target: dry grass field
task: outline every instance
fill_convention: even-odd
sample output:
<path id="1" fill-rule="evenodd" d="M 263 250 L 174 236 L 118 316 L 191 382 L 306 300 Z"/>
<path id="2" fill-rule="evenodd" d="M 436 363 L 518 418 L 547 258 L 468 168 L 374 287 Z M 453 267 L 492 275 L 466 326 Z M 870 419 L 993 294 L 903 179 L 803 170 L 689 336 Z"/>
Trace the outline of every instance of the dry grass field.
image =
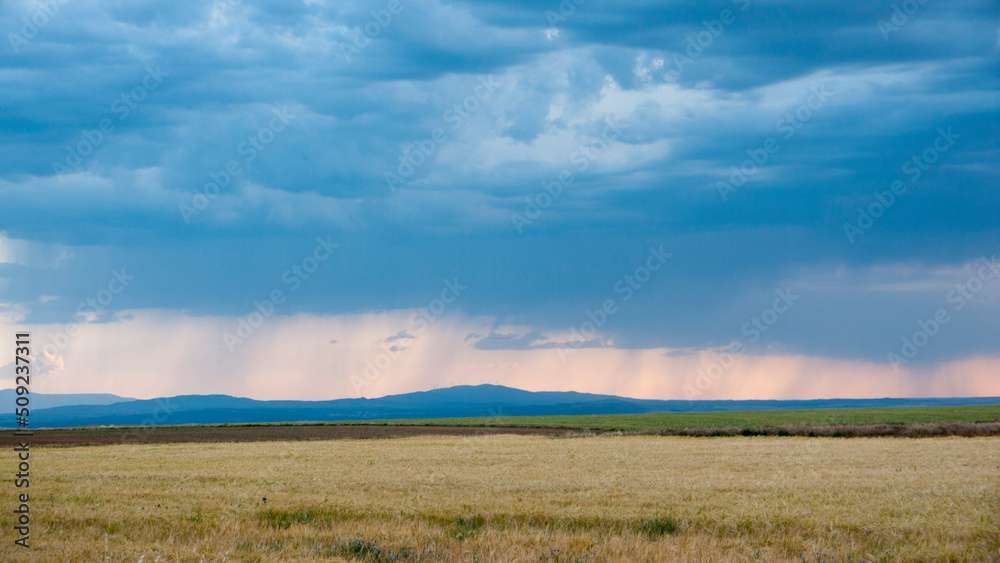
<path id="1" fill-rule="evenodd" d="M 870 438 L 593 436 L 564 438 L 499 435 L 475 437 L 426 436 L 399 439 L 247 443 L 163 444 L 46 448 L 32 451 L 32 549 L 14 548 L 11 512 L 6 508 L 0 517 L 5 534 L 0 561 L 156 562 L 179 561 L 524 561 L 1000 561 L 1000 438 Z"/>

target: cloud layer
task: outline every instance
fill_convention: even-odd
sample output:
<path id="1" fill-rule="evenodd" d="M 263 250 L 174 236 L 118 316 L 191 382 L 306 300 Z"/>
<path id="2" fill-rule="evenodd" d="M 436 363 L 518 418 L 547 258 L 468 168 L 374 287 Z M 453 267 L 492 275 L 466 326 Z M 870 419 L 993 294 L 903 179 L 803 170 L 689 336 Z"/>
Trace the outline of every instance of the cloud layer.
<path id="1" fill-rule="evenodd" d="M 955 384 L 943 366 L 978 366 L 999 354 L 1000 287 L 989 268 L 1000 241 L 1000 121 L 1000 6 L 986 0 L 920 4 L 726 1 L 581 3 L 397 1 L 294 3 L 228 0 L 179 5 L 159 0 L 131 3 L 77 0 L 44 8 L 28 0 L 0 5 L 0 28 L 6 40 L 0 60 L 0 316 L 56 333 L 69 322 L 108 323 L 125 309 L 137 318 L 216 319 L 210 349 L 227 346 L 221 335 L 279 290 L 273 325 L 292 332 L 253 336 L 261 350 L 299 334 L 290 319 L 351 319 L 428 309 L 451 282 L 468 287 L 440 312 L 441 323 L 483 322 L 443 336 L 439 373 L 461 375 L 468 365 L 546 366 L 540 359 L 560 349 L 595 358 L 578 388 L 601 389 L 633 366 L 639 395 L 674 397 L 694 358 L 741 343 L 740 362 L 781 361 L 780 374 L 799 373 L 792 365 L 862 366 L 897 395 L 981 389 L 977 379 Z M 348 364 L 359 343 L 333 333 L 322 335 L 328 366 L 305 360 L 294 372 L 327 383 L 328 394 L 353 394 Z M 824 393 L 822 369 L 812 376 L 774 375 L 775 398 Z M 427 346 L 431 339 L 404 322 L 378 337 L 401 349 Z M 233 374 L 225 392 L 270 394 L 249 375 L 242 385 Z M 672 256 L 640 283 L 652 247 Z M 212 364 L 221 374 L 247 368 L 226 353 Z M 769 323 L 779 290 L 799 296 Z M 318 238 L 339 244 L 324 261 L 314 255 Z M 927 323 L 943 308 L 949 317 L 932 336 Z M 135 278 L 117 293 L 109 286 L 122 271 Z M 907 358 L 903 353 L 920 331 L 929 339 Z M 66 354 L 66 375 L 88 370 Z M 178 366 L 161 381 L 182 381 L 185 368 Z M 742 388 L 727 385 L 717 396 L 744 396 Z M 381 391 L 409 389 L 403 376 Z M 504 369 L 505 384 L 520 382 L 516 370 Z"/>

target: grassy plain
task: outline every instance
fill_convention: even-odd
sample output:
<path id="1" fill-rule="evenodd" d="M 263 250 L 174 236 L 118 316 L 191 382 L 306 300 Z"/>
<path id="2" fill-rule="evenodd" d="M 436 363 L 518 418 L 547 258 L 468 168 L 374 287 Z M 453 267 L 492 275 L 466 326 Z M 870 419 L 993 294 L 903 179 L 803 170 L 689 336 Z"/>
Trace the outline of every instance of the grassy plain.
<path id="1" fill-rule="evenodd" d="M 536 562 L 541 561 L 1000 561 L 1000 438 L 855 438 L 745 437 L 699 438 L 648 436 L 550 437 L 499 435 L 472 437 L 430 436 L 388 440 L 126 445 L 38 449 L 32 452 L 32 550 L 12 547 L 12 512 L 0 512 L 0 527 L 5 530 L 0 560 L 33 562 L 304 561 Z"/>

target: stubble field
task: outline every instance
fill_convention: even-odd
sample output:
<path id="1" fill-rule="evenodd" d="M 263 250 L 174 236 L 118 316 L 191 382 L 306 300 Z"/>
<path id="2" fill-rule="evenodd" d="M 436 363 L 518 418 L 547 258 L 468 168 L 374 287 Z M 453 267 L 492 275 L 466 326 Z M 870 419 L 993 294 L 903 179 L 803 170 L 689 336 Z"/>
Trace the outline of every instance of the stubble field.
<path id="1" fill-rule="evenodd" d="M 247 443 L 163 444 L 46 448 L 32 452 L 32 549 L 14 548 L 10 537 L 0 550 L 3 561 L 429 561 L 1000 561 L 1000 438 L 876 438 L 591 436 L 563 438 L 497 435 L 470 437 L 429 436 L 397 439 Z M 11 531 L 11 511 L 3 511 L 2 527 Z"/>

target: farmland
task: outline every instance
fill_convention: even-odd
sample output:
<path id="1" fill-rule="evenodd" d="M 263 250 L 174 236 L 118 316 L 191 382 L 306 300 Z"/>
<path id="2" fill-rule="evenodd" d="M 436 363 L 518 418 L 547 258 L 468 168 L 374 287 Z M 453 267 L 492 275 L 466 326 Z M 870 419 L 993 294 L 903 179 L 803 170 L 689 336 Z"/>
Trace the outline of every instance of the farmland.
<path id="1" fill-rule="evenodd" d="M 693 428 L 751 428 L 788 426 L 849 425 L 853 426 L 881 424 L 900 425 L 954 422 L 988 423 L 1000 422 L 1000 405 L 978 405 L 972 406 L 788 410 L 600 415 L 562 416 L 502 416 L 467 418 L 342 422 L 338 424 L 373 425 L 377 424 L 453 426 L 498 426 L 532 428 L 564 428 L 627 431 L 656 432 Z"/>
<path id="2" fill-rule="evenodd" d="M 619 432 L 701 436 L 724 435 L 881 436 L 979 436 L 1000 435 L 1000 405 L 924 407 L 682 413 L 527 417 L 497 416 L 493 417 L 373 421 L 344 421 L 276 424 L 164 425 L 140 427 L 94 427 L 36 430 L 33 443 L 40 446 L 53 445 L 57 446 L 153 443 L 271 441 L 391 438 L 436 435 L 481 435 L 502 433 L 528 435 Z M 13 444 L 13 436 L 0 432 L 0 446 L 6 447 Z"/>
<path id="3" fill-rule="evenodd" d="M 390 440 L 119 445 L 92 447 L 43 448 L 32 456 L 32 549 L 15 552 L 8 538 L 0 549 L 0 559 L 23 561 L 444 561 L 856 561 L 987 561 L 1000 559 L 1000 487 L 1000 438 L 899 438 L 722 437 L 706 438 L 574 434 L 562 437 L 502 435 L 466 436 L 419 436 Z M 10 512 L 1 514 L 0 525 L 9 530 L 13 523 Z"/>

